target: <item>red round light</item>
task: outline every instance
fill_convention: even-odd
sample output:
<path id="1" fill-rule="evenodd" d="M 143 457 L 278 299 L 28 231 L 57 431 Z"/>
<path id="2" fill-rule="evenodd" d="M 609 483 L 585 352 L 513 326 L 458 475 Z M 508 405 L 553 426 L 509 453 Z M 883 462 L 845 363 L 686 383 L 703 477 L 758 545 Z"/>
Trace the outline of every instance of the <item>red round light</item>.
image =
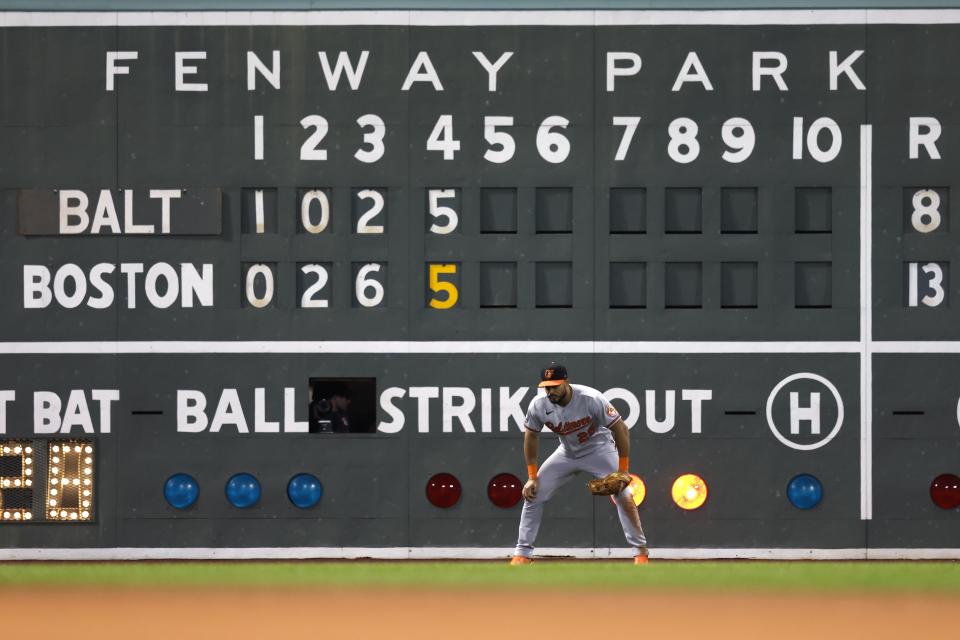
<path id="1" fill-rule="evenodd" d="M 501 473 L 492 478 L 489 483 L 487 489 L 488 497 L 493 504 L 501 508 L 507 509 L 513 507 L 521 500 L 523 483 L 515 475 L 508 473 Z"/>
<path id="2" fill-rule="evenodd" d="M 947 473 L 937 476 L 932 482 L 930 488 L 930 496 L 935 505 L 943 509 L 952 509 L 960 506 L 960 477 L 954 474 Z"/>
<path id="3" fill-rule="evenodd" d="M 456 477 L 448 473 L 438 473 L 431 477 L 428 482 L 426 488 L 426 495 L 430 503 L 439 508 L 449 508 L 456 504 L 460 498 L 462 491 L 460 482 Z"/>

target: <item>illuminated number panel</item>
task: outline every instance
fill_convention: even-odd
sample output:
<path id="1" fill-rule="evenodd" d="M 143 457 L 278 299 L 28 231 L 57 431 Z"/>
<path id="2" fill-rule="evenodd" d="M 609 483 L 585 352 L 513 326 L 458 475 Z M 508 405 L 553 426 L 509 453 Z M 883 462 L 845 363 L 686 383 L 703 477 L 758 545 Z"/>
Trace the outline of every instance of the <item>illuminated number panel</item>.
<path id="1" fill-rule="evenodd" d="M 51 441 L 48 445 L 48 469 L 46 501 L 48 519 L 64 521 L 90 521 L 93 512 L 94 486 L 94 448 L 92 444 L 78 441 Z"/>
<path id="2" fill-rule="evenodd" d="M 0 523 L 49 522 L 91 522 L 94 518 L 96 445 L 90 441 L 51 440 L 47 441 L 0 441 Z M 45 477 L 37 477 L 45 470 Z"/>
<path id="3" fill-rule="evenodd" d="M 32 507 L 33 499 L 34 467 L 33 459 L 34 455 L 31 443 L 18 441 L 1 441 L 0 446 L 0 512 L 3 522 L 29 521 L 33 519 Z"/>

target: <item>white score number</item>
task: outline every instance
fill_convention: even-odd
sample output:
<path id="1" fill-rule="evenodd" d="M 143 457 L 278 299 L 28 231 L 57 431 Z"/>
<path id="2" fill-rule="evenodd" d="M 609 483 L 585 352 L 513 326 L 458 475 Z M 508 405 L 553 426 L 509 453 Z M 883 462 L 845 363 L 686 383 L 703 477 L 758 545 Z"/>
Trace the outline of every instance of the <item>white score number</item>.
<path id="1" fill-rule="evenodd" d="M 843 145 L 843 135 L 838 123 L 830 117 L 819 117 L 807 125 L 804 118 L 797 116 L 792 119 L 793 130 L 791 156 L 795 160 L 802 160 L 807 156 L 820 163 L 829 163 L 838 157 Z M 502 115 L 483 115 L 483 135 L 487 146 L 482 155 L 483 159 L 494 164 L 503 164 L 512 160 L 517 154 L 517 142 L 510 129 L 515 126 L 515 117 Z M 542 159 L 552 164 L 563 163 L 570 157 L 572 146 L 566 132 L 571 122 L 561 115 L 549 115 L 537 127 L 536 149 Z M 677 117 L 666 126 L 669 137 L 666 154 L 675 162 L 686 165 L 698 159 L 701 153 L 700 125 L 690 117 Z M 756 145 L 756 132 L 751 122 L 741 117 L 730 117 L 721 126 L 721 138 L 727 148 L 722 152 L 723 161 L 740 164 L 750 157 Z M 363 140 L 352 156 L 363 163 L 377 163 L 385 154 L 386 123 L 378 114 L 364 114 L 356 119 Z M 456 134 L 453 114 L 440 114 L 426 138 L 425 150 L 441 154 L 444 161 L 454 161 L 462 148 L 462 143 Z M 327 161 L 329 156 L 323 142 L 330 131 L 330 124 L 323 116 L 312 114 L 301 119 L 300 124 L 309 134 L 300 149 L 300 159 L 306 161 Z M 613 116 L 612 123 L 615 128 L 623 128 L 614 156 L 615 162 L 625 161 L 639 129 L 642 116 Z M 265 160 L 264 143 L 265 115 L 254 115 L 254 160 Z"/>
<path id="2" fill-rule="evenodd" d="M 911 217 L 911 223 L 915 230 L 922 233 L 929 233 L 935 231 L 941 225 L 941 215 L 939 209 L 941 203 L 941 199 L 938 193 L 931 189 L 923 189 L 917 191 L 913 196 L 912 201 L 913 211 Z"/>

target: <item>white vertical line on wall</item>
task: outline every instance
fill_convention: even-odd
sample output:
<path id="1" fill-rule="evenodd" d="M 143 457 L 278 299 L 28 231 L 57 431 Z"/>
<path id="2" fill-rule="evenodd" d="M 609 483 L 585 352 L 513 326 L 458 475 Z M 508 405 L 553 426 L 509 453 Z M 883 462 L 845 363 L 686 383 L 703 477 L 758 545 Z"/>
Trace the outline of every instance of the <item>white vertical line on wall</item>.
<path id="1" fill-rule="evenodd" d="M 872 416 L 873 412 L 872 393 L 872 175 L 872 125 L 864 124 L 860 128 L 860 325 L 861 347 L 860 368 L 861 399 L 860 406 L 861 419 L 860 434 L 861 500 L 861 520 L 872 520 Z"/>

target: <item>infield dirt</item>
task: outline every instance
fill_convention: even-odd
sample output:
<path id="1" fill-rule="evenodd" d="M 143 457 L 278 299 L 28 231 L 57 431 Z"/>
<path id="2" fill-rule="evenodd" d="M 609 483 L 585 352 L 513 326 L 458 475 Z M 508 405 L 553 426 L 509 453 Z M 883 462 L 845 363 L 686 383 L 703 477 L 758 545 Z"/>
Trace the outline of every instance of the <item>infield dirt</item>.
<path id="1" fill-rule="evenodd" d="M 931 639 L 957 638 L 956 611 L 960 609 L 960 597 L 945 595 L 768 594 L 697 592 L 659 594 L 641 590 L 607 594 L 577 590 L 445 590 L 416 588 L 170 587 L 0 587 L 5 637 L 125 638 L 143 640 L 181 638 L 393 638 L 491 640 L 546 638 L 749 638 L 808 639 L 812 638 Z"/>

